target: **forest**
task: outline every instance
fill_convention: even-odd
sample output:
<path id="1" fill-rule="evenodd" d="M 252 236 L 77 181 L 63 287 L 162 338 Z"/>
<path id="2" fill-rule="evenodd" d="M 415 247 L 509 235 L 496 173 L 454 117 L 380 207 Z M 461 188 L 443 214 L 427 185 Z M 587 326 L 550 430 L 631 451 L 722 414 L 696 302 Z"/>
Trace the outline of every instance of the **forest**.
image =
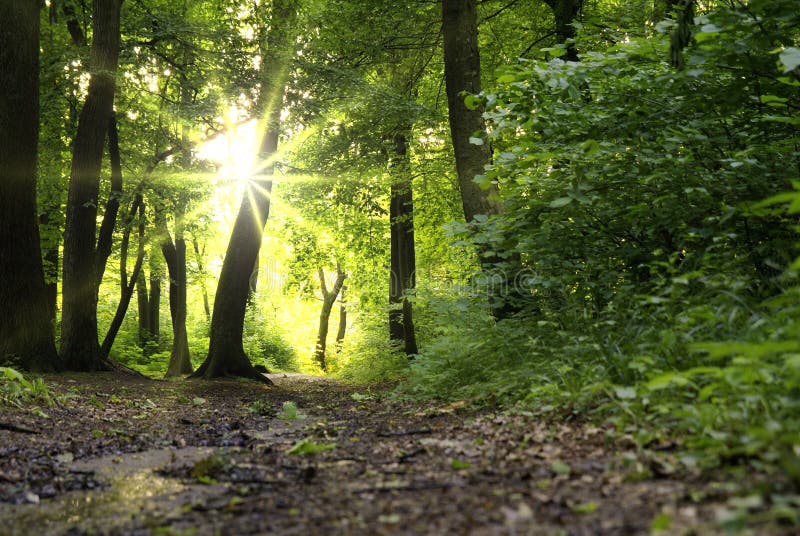
<path id="1" fill-rule="evenodd" d="M 48 534 L 221 534 L 232 533 L 445 534 L 791 534 L 800 529 L 800 4 L 790 0 L 0 0 L 0 308 L 0 525 L 20 535 L 36 524 Z"/>

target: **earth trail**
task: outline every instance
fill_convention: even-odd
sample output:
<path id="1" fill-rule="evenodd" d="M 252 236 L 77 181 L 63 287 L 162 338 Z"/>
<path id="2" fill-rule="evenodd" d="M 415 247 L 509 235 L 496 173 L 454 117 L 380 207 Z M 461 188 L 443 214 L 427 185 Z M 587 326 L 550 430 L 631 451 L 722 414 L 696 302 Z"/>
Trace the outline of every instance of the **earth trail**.
<path id="1" fill-rule="evenodd" d="M 386 389 L 351 386 L 322 378 L 288 374 L 273 374 L 274 387 L 243 381 L 153 381 L 97 374 L 46 377 L 60 400 L 53 408 L 13 409 L 0 412 L 0 420 L 19 429 L 0 429 L 0 532 L 8 534 L 200 534 L 517 534 L 546 535 L 651 534 L 664 527 L 674 534 L 715 533 L 713 521 L 728 497 L 729 482 L 704 482 L 692 474 L 679 474 L 669 460 L 669 444 L 645 452 L 623 437 L 615 439 L 602 428 L 587 423 L 545 422 L 521 413 L 467 409 L 466 404 L 411 403 L 393 400 Z"/>

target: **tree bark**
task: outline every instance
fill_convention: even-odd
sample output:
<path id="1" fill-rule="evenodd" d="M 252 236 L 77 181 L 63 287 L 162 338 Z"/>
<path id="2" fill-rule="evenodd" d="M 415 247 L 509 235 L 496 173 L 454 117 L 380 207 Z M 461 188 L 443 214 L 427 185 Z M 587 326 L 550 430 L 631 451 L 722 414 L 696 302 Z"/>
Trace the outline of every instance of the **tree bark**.
<path id="1" fill-rule="evenodd" d="M 119 210 L 123 187 L 123 182 L 117 124 L 113 111 L 108 126 L 108 146 L 111 175 L 109 197 L 107 201 L 103 218 L 98 235 L 96 251 L 96 284 L 99 289 L 105 270 L 107 261 L 111 253 L 113 241 L 113 235 Z"/>
<path id="2" fill-rule="evenodd" d="M 294 21 L 296 17 L 295 0 L 275 0 L 272 6 L 272 20 L 266 35 L 262 64 L 263 74 L 260 102 L 266 122 L 265 134 L 258 154 L 264 168 L 260 175 L 249 180 L 234 226 L 222 267 L 214 303 L 208 356 L 192 377 L 211 378 L 228 375 L 243 376 L 267 383 L 272 382 L 254 369 L 243 348 L 242 340 L 250 276 L 260 249 L 263 231 L 269 213 L 274 163 L 277 153 L 282 103 L 288 78 L 289 64 L 294 53 Z"/>
<path id="3" fill-rule="evenodd" d="M 576 34 L 573 24 L 582 8 L 583 0 L 544 0 L 552 10 L 555 18 L 555 33 L 559 43 L 566 43 L 566 51 L 564 58 L 568 61 L 579 61 L 577 50 L 572 41 Z"/>
<path id="4" fill-rule="evenodd" d="M 333 286 L 330 292 L 327 288 L 324 271 L 322 267 L 318 267 L 318 275 L 320 282 L 323 301 L 320 317 L 316 347 L 315 348 L 315 359 L 325 373 L 328 370 L 325 353 L 326 353 L 327 337 L 329 328 L 329 319 L 334 304 L 342 288 L 346 275 L 337 263 L 337 275 Z"/>
<path id="5" fill-rule="evenodd" d="M 339 319 L 338 328 L 336 336 L 336 352 L 338 353 L 342 351 L 347 327 L 347 311 L 345 297 L 347 287 L 343 285 L 340 294 Z"/>
<path id="6" fill-rule="evenodd" d="M 410 356 L 418 353 L 412 314 L 412 305 L 407 296 L 407 292 L 415 287 L 415 255 L 412 187 L 407 148 L 407 139 L 405 133 L 396 133 L 393 138 L 394 153 L 390 166 L 392 179 L 390 201 L 390 265 L 391 269 L 389 302 L 392 307 L 389 312 L 389 330 L 391 340 L 402 341 L 405 353 Z"/>
<path id="7" fill-rule="evenodd" d="M 193 373 L 189 351 L 186 324 L 187 309 L 186 286 L 186 248 L 183 233 L 183 216 L 180 209 L 175 214 L 175 242 L 171 237 L 167 228 L 166 219 L 162 213 L 157 215 L 157 226 L 162 237 L 161 250 L 166 263 L 169 276 L 169 302 L 173 331 L 173 340 L 171 353 L 166 376 L 170 377 Z"/>
<path id="8" fill-rule="evenodd" d="M 137 256 L 131 276 L 129 280 L 123 279 L 124 288 L 117 309 L 101 346 L 101 353 L 104 358 L 107 358 L 129 307 L 130 301 L 134 292 L 134 288 L 137 284 L 142 267 L 145 255 L 145 250 L 144 246 L 145 240 L 145 225 L 139 225 L 139 236 Z M 134 207 L 138 209 L 140 221 L 143 221 L 145 217 L 145 209 L 141 195 L 138 194 L 134 203 Z M 122 256 L 127 254 L 127 244 L 123 252 L 121 251 Z"/>
<path id="9" fill-rule="evenodd" d="M 97 282 L 95 241 L 97 209 L 102 155 L 113 106 L 120 39 L 120 0 L 93 0 L 93 39 L 89 63 L 92 70 L 86 101 L 81 113 L 75 138 L 67 204 L 63 262 L 61 357 L 69 370 L 92 371 L 108 368 L 101 356 L 97 328 Z"/>
<path id="10" fill-rule="evenodd" d="M 476 0 L 442 0 L 445 77 L 449 121 L 463 208 L 466 221 L 470 222 L 478 215 L 488 215 L 500 213 L 501 208 L 497 200 L 497 188 L 494 184 L 484 191 L 474 180 L 476 175 L 483 174 L 485 166 L 491 160 L 491 150 L 487 143 L 476 145 L 470 142 L 470 138 L 485 131 L 485 125 L 480 109 L 469 110 L 464 103 L 464 93 L 475 94 L 481 91 L 476 4 Z"/>
<path id="11" fill-rule="evenodd" d="M 45 288 L 36 205 L 36 174 L 39 119 L 38 97 L 39 65 L 39 2 L 32 0 L 6 0 L 0 4 L 0 20 L 6 21 L 0 26 L 0 243 L 4 249 L 0 257 L 0 363 L 14 361 L 26 368 L 39 371 L 50 371 L 62 368 L 56 353 Z"/>
<path id="12" fill-rule="evenodd" d="M 200 279 L 200 284 L 203 302 L 204 311 L 207 321 L 210 326 L 211 316 L 208 295 L 205 282 L 206 275 L 202 252 L 201 252 L 197 238 L 193 234 L 192 241 L 198 272 Z"/>

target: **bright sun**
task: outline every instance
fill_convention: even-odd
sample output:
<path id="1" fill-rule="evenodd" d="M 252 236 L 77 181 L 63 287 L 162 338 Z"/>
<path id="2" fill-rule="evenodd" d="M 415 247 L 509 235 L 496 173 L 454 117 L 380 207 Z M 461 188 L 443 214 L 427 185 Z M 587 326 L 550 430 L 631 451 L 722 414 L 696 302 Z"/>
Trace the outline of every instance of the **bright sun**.
<path id="1" fill-rule="evenodd" d="M 241 180 L 248 180 L 255 173 L 258 137 L 256 132 L 257 120 L 251 120 L 239 124 L 239 110 L 234 106 L 229 110 L 226 120 L 226 132 L 200 145 L 196 152 L 197 158 L 213 161 L 222 165 L 219 171 L 220 176 L 227 178 L 235 178 Z"/>

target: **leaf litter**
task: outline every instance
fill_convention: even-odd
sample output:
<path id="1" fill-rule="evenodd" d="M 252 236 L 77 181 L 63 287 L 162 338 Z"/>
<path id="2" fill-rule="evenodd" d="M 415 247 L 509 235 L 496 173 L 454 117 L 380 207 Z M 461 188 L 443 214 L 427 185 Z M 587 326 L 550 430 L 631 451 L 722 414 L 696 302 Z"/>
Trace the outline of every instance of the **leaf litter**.
<path id="1" fill-rule="evenodd" d="M 36 434 L 0 429 L 0 524 L 8 534 L 28 534 L 33 524 L 41 534 L 528 534 L 685 534 L 718 532 L 721 525 L 764 510 L 768 505 L 747 498 L 747 489 L 776 476 L 752 474 L 747 487 L 721 472 L 712 479 L 670 461 L 671 452 L 649 452 L 590 423 L 562 423 L 509 412 L 470 409 L 466 403 L 430 404 L 395 401 L 374 387 L 366 397 L 353 386 L 300 376 L 276 376 L 274 388 L 230 379 L 214 382 L 156 381 L 97 374 L 47 377 L 60 402 L 46 413 L 16 408 L 4 409 L 2 420 Z M 756 534 L 790 534 L 792 527 L 772 524 L 756 527 Z"/>

